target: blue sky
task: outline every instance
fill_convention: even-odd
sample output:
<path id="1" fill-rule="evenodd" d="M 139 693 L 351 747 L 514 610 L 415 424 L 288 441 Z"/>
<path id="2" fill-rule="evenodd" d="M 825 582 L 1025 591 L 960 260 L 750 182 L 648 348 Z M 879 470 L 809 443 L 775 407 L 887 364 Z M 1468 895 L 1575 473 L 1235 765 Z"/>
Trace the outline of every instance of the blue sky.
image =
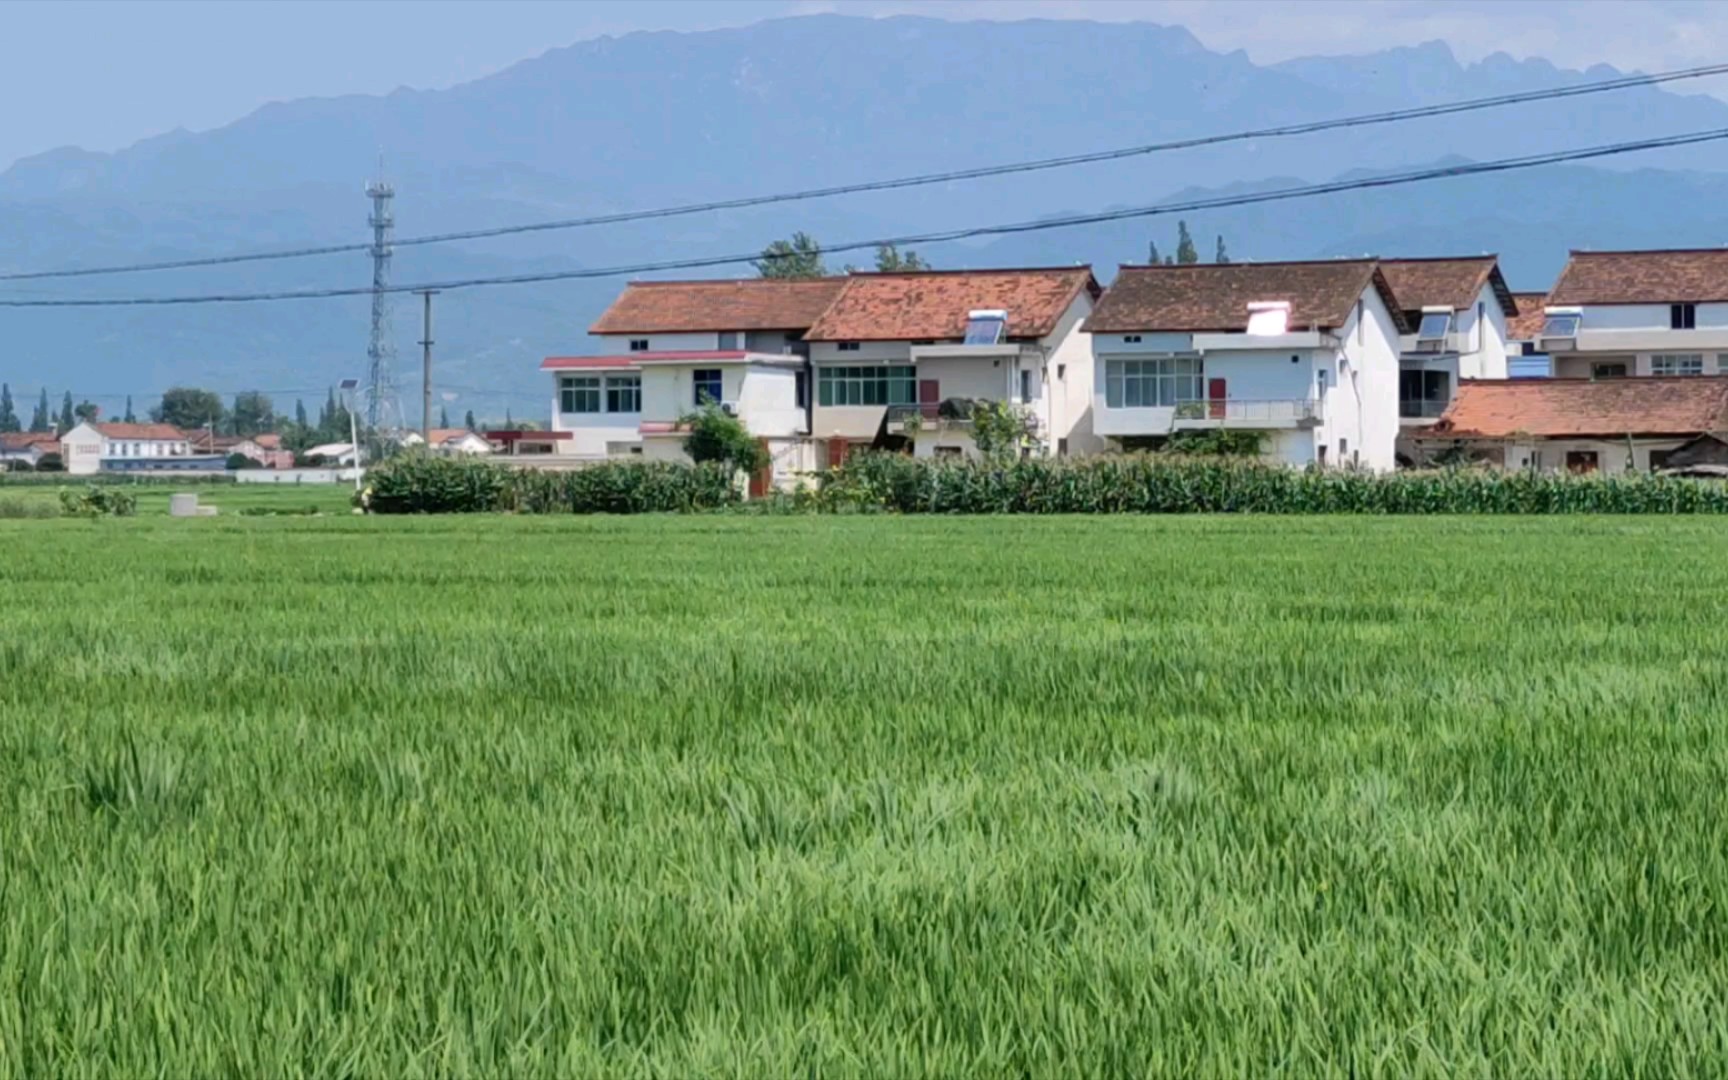
<path id="1" fill-rule="evenodd" d="M 1648 70 L 1716 61 L 1728 54 L 1728 4 L 1699 0 L 972 0 L 442 0 L 255 0 L 246 3 L 185 0 L 14 0 L 4 5 L 0 61 L 0 168 L 19 157 L 70 144 L 105 151 L 178 127 L 205 129 L 233 121 L 269 101 L 348 93 L 384 93 L 398 86 L 443 87 L 482 76 L 553 47 L 602 34 L 739 25 L 771 17 L 829 11 L 869 16 L 916 13 L 951 19 L 1079 18 L 1152 21 L 1186 26 L 1211 49 L 1243 49 L 1258 62 L 1300 55 L 1362 52 L 1439 38 L 1468 60 L 1501 50 L 1520 57 L 1540 55 L 1572 68 L 1598 63 Z"/>

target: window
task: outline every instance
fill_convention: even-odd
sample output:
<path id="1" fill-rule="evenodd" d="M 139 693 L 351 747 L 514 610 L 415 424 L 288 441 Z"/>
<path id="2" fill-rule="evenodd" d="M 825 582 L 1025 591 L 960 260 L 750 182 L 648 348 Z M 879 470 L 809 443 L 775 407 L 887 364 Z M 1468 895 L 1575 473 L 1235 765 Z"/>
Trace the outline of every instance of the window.
<path id="1" fill-rule="evenodd" d="M 1451 378 L 1448 372 L 1441 370 L 1412 370 L 1400 371 L 1400 416 L 1406 418 L 1438 418 L 1451 398 Z"/>
<path id="2" fill-rule="evenodd" d="M 1692 303 L 1677 303 L 1670 306 L 1670 328 L 1677 330 L 1690 330 L 1696 328 L 1696 305 Z"/>
<path id="3" fill-rule="evenodd" d="M 1599 466 L 1599 460 L 1597 451 L 1568 451 L 1565 455 L 1565 463 L 1566 469 L 1569 473 L 1581 475 L 1598 472 Z"/>
<path id="4" fill-rule="evenodd" d="M 611 413 L 639 413 L 641 409 L 641 376 L 637 374 L 607 376 L 605 380 L 606 398 L 606 412 Z"/>
<path id="5" fill-rule="evenodd" d="M 1033 372 L 1029 369 L 1021 369 L 1019 373 L 1019 400 L 1022 404 L 1029 403 L 1033 400 L 1032 384 Z"/>
<path id="6" fill-rule="evenodd" d="M 1628 365 L 1624 362 L 1600 362 L 1591 364 L 1592 379 L 1623 378 L 1628 375 Z"/>
<path id="7" fill-rule="evenodd" d="M 711 402 L 717 404 L 723 401 L 723 375 L 721 369 L 697 369 L 692 372 L 694 391 L 694 403 L 698 406 Z"/>
<path id="8" fill-rule="evenodd" d="M 1651 356 L 1651 374 L 1655 376 L 1701 376 L 1703 372 L 1703 354 L 1666 354 Z"/>
<path id="9" fill-rule="evenodd" d="M 1546 338 L 1576 338 L 1582 316 L 1578 313 L 1552 313 L 1547 316 L 1540 336 Z"/>
<path id="10" fill-rule="evenodd" d="M 1123 339 L 1125 344 L 1139 344 L 1143 340 L 1142 335 L 1136 334 L 1129 335 L 1125 335 Z"/>
<path id="11" fill-rule="evenodd" d="M 1058 456 L 1065 457 L 1068 455 L 1068 438 L 1058 438 L 1057 451 Z"/>
<path id="12" fill-rule="evenodd" d="M 856 352 L 860 351 L 860 343 L 856 341 L 842 341 L 837 344 L 837 350 L 843 352 Z"/>
<path id="13" fill-rule="evenodd" d="M 821 406 L 908 405 L 917 404 L 916 369 L 908 365 L 818 367 L 818 402 Z"/>
<path id="14" fill-rule="evenodd" d="M 800 370 L 795 373 L 795 406 L 801 410 L 809 407 L 809 374 L 807 370 Z"/>
<path id="15" fill-rule="evenodd" d="M 1349 453 L 1349 447 L 1347 438 L 1340 437 L 1339 442 L 1339 455 L 1340 461 L 1343 461 Z"/>
<path id="16" fill-rule="evenodd" d="M 1316 371 L 1317 398 L 1324 399 L 1326 393 L 1328 380 L 1328 371 L 1321 369 Z"/>
<path id="17" fill-rule="evenodd" d="M 1106 362 L 1106 405 L 1112 408 L 1171 407 L 1181 402 L 1199 401 L 1204 399 L 1203 362 L 1195 356 L 1142 360 L 1111 360 Z"/>
<path id="18" fill-rule="evenodd" d="M 649 339 L 630 339 L 628 346 L 630 352 L 644 352 L 649 350 Z"/>
<path id="19" fill-rule="evenodd" d="M 1418 343 L 1434 342 L 1442 342 L 1451 331 L 1453 315 L 1449 310 L 1442 312 L 1425 312 L 1421 317 L 1417 333 Z"/>
<path id="20" fill-rule="evenodd" d="M 1671 449 L 1661 450 L 1651 449 L 1648 455 L 1649 467 L 1652 472 L 1656 472 L 1666 468 L 1671 457 L 1675 451 Z"/>
<path id="21" fill-rule="evenodd" d="M 970 312 L 963 342 L 967 345 L 997 345 L 1003 338 L 1007 315 L 1006 311 L 996 310 L 975 310 Z"/>
<path id="22" fill-rule="evenodd" d="M 597 376 L 565 376 L 560 378 L 560 411 L 564 413 L 599 413 L 601 409 L 601 379 Z"/>
<path id="23" fill-rule="evenodd" d="M 724 332 L 717 335 L 717 349 L 723 351 L 730 351 L 738 349 L 738 336 L 736 332 Z"/>
<path id="24" fill-rule="evenodd" d="M 963 451 L 961 447 L 952 445 L 939 445 L 934 448 L 934 457 L 956 459 L 963 457 Z"/>

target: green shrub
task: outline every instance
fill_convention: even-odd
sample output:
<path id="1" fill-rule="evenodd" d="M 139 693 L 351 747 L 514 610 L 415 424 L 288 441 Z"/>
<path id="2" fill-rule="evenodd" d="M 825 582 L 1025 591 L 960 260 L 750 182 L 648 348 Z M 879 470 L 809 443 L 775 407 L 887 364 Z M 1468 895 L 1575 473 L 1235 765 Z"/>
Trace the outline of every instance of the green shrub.
<path id="1" fill-rule="evenodd" d="M 87 517 L 115 516 L 126 517 L 134 516 L 136 512 L 136 497 L 131 493 L 119 488 L 90 484 L 81 489 L 64 488 L 58 493 L 62 512 L 68 516 Z"/>
<path id="2" fill-rule="evenodd" d="M 726 412 L 717 403 L 707 402 L 694 412 L 681 418 L 679 423 L 689 429 L 683 443 L 683 450 L 697 464 L 711 463 L 730 466 L 734 471 L 755 474 L 770 465 L 770 454 L 737 417 Z"/>
<path id="3" fill-rule="evenodd" d="M 539 514 L 688 512 L 721 508 L 741 501 L 730 466 L 719 464 L 692 465 L 633 461 L 605 462 L 566 471 L 523 469 L 475 458 L 439 458 L 409 453 L 368 470 L 363 502 L 370 511 L 386 514 L 516 512 Z"/>
<path id="4" fill-rule="evenodd" d="M 0 500 L 0 519 L 31 519 L 54 518 L 61 516 L 61 509 L 57 504 L 39 500 L 13 498 Z"/>
<path id="5" fill-rule="evenodd" d="M 912 458 L 902 455 L 862 453 L 849 457 L 843 467 L 824 475 L 815 504 L 823 510 L 884 510 L 901 513 L 1150 513 L 1379 514 L 1728 513 L 1728 485 L 1638 474 L 1581 476 L 1476 470 L 1382 473 L 1300 470 L 1226 456 L 1193 458 L 1153 455 L 1028 460 L 1001 464 Z"/>

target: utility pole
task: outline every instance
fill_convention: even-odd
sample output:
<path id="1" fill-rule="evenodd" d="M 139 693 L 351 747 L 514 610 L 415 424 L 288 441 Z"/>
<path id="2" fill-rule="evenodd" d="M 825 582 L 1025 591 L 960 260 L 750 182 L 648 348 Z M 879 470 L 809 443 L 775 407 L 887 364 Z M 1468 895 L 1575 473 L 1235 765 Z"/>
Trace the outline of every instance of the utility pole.
<path id="1" fill-rule="evenodd" d="M 440 290 L 426 289 L 416 291 L 423 299 L 423 334 L 420 343 L 423 349 L 422 434 L 427 452 L 432 450 L 431 434 L 432 428 L 432 348 L 433 344 L 432 299 Z"/>

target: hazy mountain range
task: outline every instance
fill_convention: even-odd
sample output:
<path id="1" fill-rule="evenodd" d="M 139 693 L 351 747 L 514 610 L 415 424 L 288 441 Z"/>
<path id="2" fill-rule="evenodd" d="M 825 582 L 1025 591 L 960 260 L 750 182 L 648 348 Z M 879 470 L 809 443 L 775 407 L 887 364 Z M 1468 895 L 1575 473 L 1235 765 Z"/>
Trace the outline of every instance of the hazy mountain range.
<path id="1" fill-rule="evenodd" d="M 580 42 L 450 90 L 304 100 L 272 105 L 217 131 L 169 133 L 110 155 L 67 148 L 19 161 L 0 175 L 0 270 L 36 269 L 366 240 L 364 185 L 383 157 L 402 235 L 588 215 L 1039 157 L 1561 85 L 1614 76 L 1608 67 L 1579 72 L 1498 55 L 1463 65 L 1441 44 L 1257 66 L 1241 53 L 1212 53 L 1181 28 L 1063 21 L 977 23 L 816 16 L 703 33 L 648 33 Z M 399 251 L 395 271 L 406 282 L 749 252 L 798 228 L 831 242 L 1165 201 L 1463 159 L 1480 160 L 1728 125 L 1728 104 L 1680 83 L 1459 116 L 1136 158 L 1114 164 L 710 215 Z M 1189 216 L 1203 255 L 1222 231 L 1234 259 L 1500 251 L 1515 288 L 1544 287 L 1572 248 L 1728 242 L 1728 142 L 1568 166 Z M 23 397 L 42 384 L 84 395 L 151 394 L 174 382 L 274 390 L 283 405 L 365 365 L 365 299 L 220 306 L 83 310 L 0 310 L 0 375 Z M 548 396 L 535 364 L 545 354 L 588 350 L 584 329 L 619 285 L 605 280 L 461 291 L 439 299 L 438 368 L 454 412 L 534 408 Z M 366 284 L 367 258 L 354 254 L 288 262 L 85 280 L 0 283 L 0 297 L 170 294 Z M 1152 218 L 926 250 L 938 267 L 1094 261 L 1106 277 L 1116 263 L 1143 258 L 1149 237 L 1173 249 L 1175 221 Z M 415 306 L 397 303 L 403 384 L 417 371 Z"/>

